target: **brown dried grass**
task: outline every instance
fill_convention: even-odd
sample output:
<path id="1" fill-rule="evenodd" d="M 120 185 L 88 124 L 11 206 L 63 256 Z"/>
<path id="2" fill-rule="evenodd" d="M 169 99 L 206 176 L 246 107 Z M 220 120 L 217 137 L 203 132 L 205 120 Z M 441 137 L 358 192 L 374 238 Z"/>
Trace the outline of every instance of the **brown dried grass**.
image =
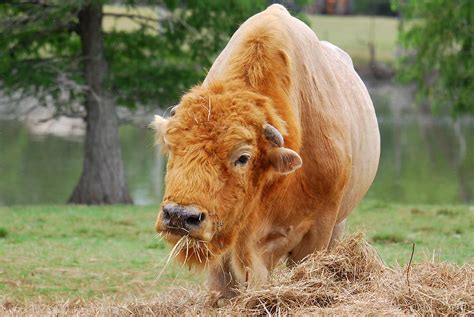
<path id="1" fill-rule="evenodd" d="M 471 263 L 460 267 L 449 263 L 431 262 L 412 264 L 407 274 L 407 267 L 388 268 L 380 259 L 375 251 L 360 234 L 344 239 L 333 250 L 312 255 L 307 260 L 291 269 L 283 268 L 276 270 L 268 282 L 262 285 L 247 288 L 239 291 L 239 295 L 219 308 L 209 306 L 210 300 L 205 291 L 180 288 L 159 295 L 156 301 L 146 301 L 138 299 L 125 303 L 118 303 L 106 300 L 85 303 L 81 301 L 67 302 L 60 304 L 46 304 L 32 303 L 22 307 L 8 302 L 0 306 L 0 314 L 8 316 L 163 316 L 190 315 L 300 315 L 304 314 L 333 315 L 474 315 L 474 268 Z"/>

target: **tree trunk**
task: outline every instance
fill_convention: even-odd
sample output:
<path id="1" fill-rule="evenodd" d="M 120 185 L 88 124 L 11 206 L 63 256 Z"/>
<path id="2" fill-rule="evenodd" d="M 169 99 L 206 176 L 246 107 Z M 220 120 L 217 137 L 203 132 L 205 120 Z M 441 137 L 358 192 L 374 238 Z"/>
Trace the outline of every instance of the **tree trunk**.
<path id="1" fill-rule="evenodd" d="M 87 129 L 86 131 L 83 170 L 80 180 L 70 198 L 68 203 L 87 204 L 98 204 L 131 203 L 132 201 L 129 195 L 122 161 L 120 145 L 118 134 L 118 121 L 112 99 L 108 97 L 103 88 L 104 81 L 107 71 L 107 65 L 104 57 L 102 29 L 102 5 L 97 3 L 86 3 L 79 13 L 80 35 L 82 49 L 83 69 L 85 81 L 88 87 L 85 100 Z"/>

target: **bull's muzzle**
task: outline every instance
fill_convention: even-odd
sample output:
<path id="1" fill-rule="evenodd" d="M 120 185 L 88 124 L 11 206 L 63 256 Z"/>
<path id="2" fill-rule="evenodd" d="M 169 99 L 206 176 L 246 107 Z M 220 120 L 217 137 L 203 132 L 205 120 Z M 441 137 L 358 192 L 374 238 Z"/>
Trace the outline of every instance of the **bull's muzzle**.
<path id="1" fill-rule="evenodd" d="M 193 235 L 193 232 L 201 231 L 205 216 L 199 209 L 191 206 L 184 206 L 173 204 L 167 204 L 163 206 L 162 217 L 163 226 L 166 230 L 176 234 L 183 235 Z"/>

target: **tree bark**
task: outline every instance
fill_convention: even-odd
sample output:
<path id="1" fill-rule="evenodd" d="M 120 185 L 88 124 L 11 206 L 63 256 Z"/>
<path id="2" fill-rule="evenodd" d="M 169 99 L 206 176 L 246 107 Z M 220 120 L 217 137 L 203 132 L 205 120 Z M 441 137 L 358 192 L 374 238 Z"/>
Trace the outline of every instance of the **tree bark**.
<path id="1" fill-rule="evenodd" d="M 87 204 L 99 204 L 132 203 L 129 193 L 123 167 L 120 144 L 118 133 L 118 120 L 112 98 L 108 98 L 103 86 L 107 70 L 107 64 L 104 57 L 102 27 L 102 5 L 98 3 L 86 3 L 79 12 L 79 23 L 84 77 L 88 88 L 85 101 L 87 129 L 86 131 L 83 170 L 80 180 L 70 198 L 68 203 Z"/>

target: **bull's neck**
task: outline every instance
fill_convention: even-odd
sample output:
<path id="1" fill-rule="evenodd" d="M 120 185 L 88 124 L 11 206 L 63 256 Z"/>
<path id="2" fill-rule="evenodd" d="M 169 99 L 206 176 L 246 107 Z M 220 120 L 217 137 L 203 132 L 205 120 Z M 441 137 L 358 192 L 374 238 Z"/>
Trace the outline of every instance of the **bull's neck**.
<path id="1" fill-rule="evenodd" d="M 286 126 L 286 132 L 284 135 L 284 146 L 297 152 L 303 157 L 302 146 L 301 125 L 290 102 L 290 93 L 288 88 L 282 87 L 286 84 L 274 78 L 273 84 L 259 85 L 256 87 L 250 84 L 240 77 L 231 81 L 238 85 L 243 89 L 253 92 L 271 99 L 275 111 Z M 270 181 L 265 185 L 261 192 L 261 201 L 265 201 L 265 205 L 269 208 L 285 205 L 289 201 L 293 201 L 293 197 L 298 196 L 303 189 L 300 182 L 304 179 L 303 167 L 288 175 L 274 174 Z"/>
<path id="2" fill-rule="evenodd" d="M 301 135 L 300 126 L 298 123 L 297 118 L 291 106 L 290 100 L 288 92 L 287 92 L 282 89 L 278 89 L 278 87 L 270 87 L 264 86 L 258 93 L 270 98 L 274 107 L 276 111 L 279 115 L 282 121 L 285 123 L 287 132 L 284 136 L 285 147 L 292 149 L 299 152 L 301 145 Z"/>

